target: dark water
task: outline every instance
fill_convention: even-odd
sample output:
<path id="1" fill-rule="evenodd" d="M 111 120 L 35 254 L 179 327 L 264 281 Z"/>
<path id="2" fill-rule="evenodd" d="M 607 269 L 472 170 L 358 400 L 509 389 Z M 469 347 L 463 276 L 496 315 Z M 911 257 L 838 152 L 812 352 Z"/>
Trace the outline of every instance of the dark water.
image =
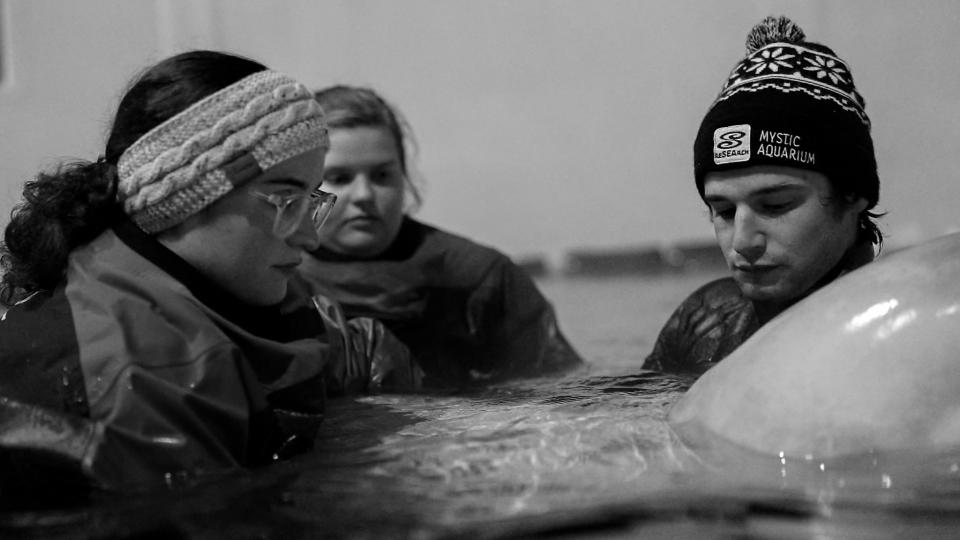
<path id="1" fill-rule="evenodd" d="M 565 376 L 516 382 L 467 393 L 405 396 L 380 395 L 334 401 L 315 451 L 263 470 L 198 482 L 184 481 L 165 493 L 126 497 L 104 496 L 55 511 L 6 511 L 0 518 L 0 537 L 25 538 L 512 538 L 516 537 L 579 538 L 960 538 L 960 453 L 923 456 L 863 455 L 832 462 L 788 462 L 719 445 L 692 449 L 683 443 L 664 421 L 667 410 L 693 381 L 638 370 L 662 322 L 680 300 L 706 277 L 649 280 L 634 279 L 545 281 L 540 284 L 557 306 L 565 332 L 592 364 L 588 370 Z"/>

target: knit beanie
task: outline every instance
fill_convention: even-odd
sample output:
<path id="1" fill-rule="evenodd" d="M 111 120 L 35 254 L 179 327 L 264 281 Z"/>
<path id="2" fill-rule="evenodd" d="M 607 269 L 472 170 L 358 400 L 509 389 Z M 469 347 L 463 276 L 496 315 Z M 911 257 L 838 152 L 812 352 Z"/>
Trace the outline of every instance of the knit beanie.
<path id="1" fill-rule="evenodd" d="M 309 89 L 288 76 L 268 70 L 250 75 L 206 97 L 149 131 L 123 152 L 118 163 L 118 197 L 128 215 L 145 232 L 154 234 L 174 226 L 205 208 L 236 187 L 263 173 L 268 168 L 312 149 L 329 147 L 324 113 Z"/>
<path id="2" fill-rule="evenodd" d="M 850 194 L 868 200 L 868 209 L 876 205 L 879 195 L 879 181 L 865 102 L 856 89 L 849 66 L 828 47 L 806 41 L 804 32 L 786 17 L 768 17 L 750 31 L 746 41 L 747 55 L 734 68 L 702 122 L 694 144 L 694 164 L 696 184 L 702 198 L 704 193 L 704 178 L 707 173 L 761 165 L 776 165 L 810 170 L 825 174 L 838 195 Z"/>

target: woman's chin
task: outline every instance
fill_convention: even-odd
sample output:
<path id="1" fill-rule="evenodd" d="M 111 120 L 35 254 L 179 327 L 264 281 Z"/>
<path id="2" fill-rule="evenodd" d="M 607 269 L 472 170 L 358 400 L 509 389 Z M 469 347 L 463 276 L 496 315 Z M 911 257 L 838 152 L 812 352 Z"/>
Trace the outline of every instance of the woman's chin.
<path id="1" fill-rule="evenodd" d="M 367 258 L 374 257 L 382 253 L 388 246 L 388 242 L 380 235 L 361 233 L 355 233 L 340 239 L 338 242 L 323 245 L 329 250 L 347 256 L 362 258 Z"/>

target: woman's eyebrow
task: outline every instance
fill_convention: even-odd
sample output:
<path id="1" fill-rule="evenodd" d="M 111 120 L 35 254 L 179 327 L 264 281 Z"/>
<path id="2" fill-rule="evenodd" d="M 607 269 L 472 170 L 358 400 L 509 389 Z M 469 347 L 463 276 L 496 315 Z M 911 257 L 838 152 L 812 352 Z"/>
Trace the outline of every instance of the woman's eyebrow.
<path id="1" fill-rule="evenodd" d="M 378 159 L 372 159 L 358 163 L 347 165 L 335 165 L 325 166 L 325 170 L 346 169 L 376 169 L 394 166 L 400 166 L 400 160 L 396 157 L 388 157 L 390 158 Z"/>
<path id="2" fill-rule="evenodd" d="M 266 181 L 267 184 L 272 185 L 280 185 L 293 187 L 298 188 L 306 188 L 307 184 L 305 181 L 291 177 L 279 177 L 275 178 L 272 178 Z"/>

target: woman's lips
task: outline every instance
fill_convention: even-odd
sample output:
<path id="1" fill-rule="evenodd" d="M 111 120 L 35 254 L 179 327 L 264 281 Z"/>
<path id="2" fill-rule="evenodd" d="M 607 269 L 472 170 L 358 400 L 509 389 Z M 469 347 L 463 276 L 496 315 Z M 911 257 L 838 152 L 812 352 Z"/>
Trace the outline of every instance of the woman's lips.
<path id="1" fill-rule="evenodd" d="M 362 227 L 375 225 L 380 223 L 382 221 L 379 217 L 371 215 L 363 215 L 361 216 L 357 216 L 350 218 L 345 221 L 345 224 L 351 226 L 358 226 Z"/>
<path id="2" fill-rule="evenodd" d="M 366 220 L 372 221 L 375 220 L 379 220 L 378 216 L 374 214 L 359 214 L 354 216 L 347 218 L 347 221 Z"/>

